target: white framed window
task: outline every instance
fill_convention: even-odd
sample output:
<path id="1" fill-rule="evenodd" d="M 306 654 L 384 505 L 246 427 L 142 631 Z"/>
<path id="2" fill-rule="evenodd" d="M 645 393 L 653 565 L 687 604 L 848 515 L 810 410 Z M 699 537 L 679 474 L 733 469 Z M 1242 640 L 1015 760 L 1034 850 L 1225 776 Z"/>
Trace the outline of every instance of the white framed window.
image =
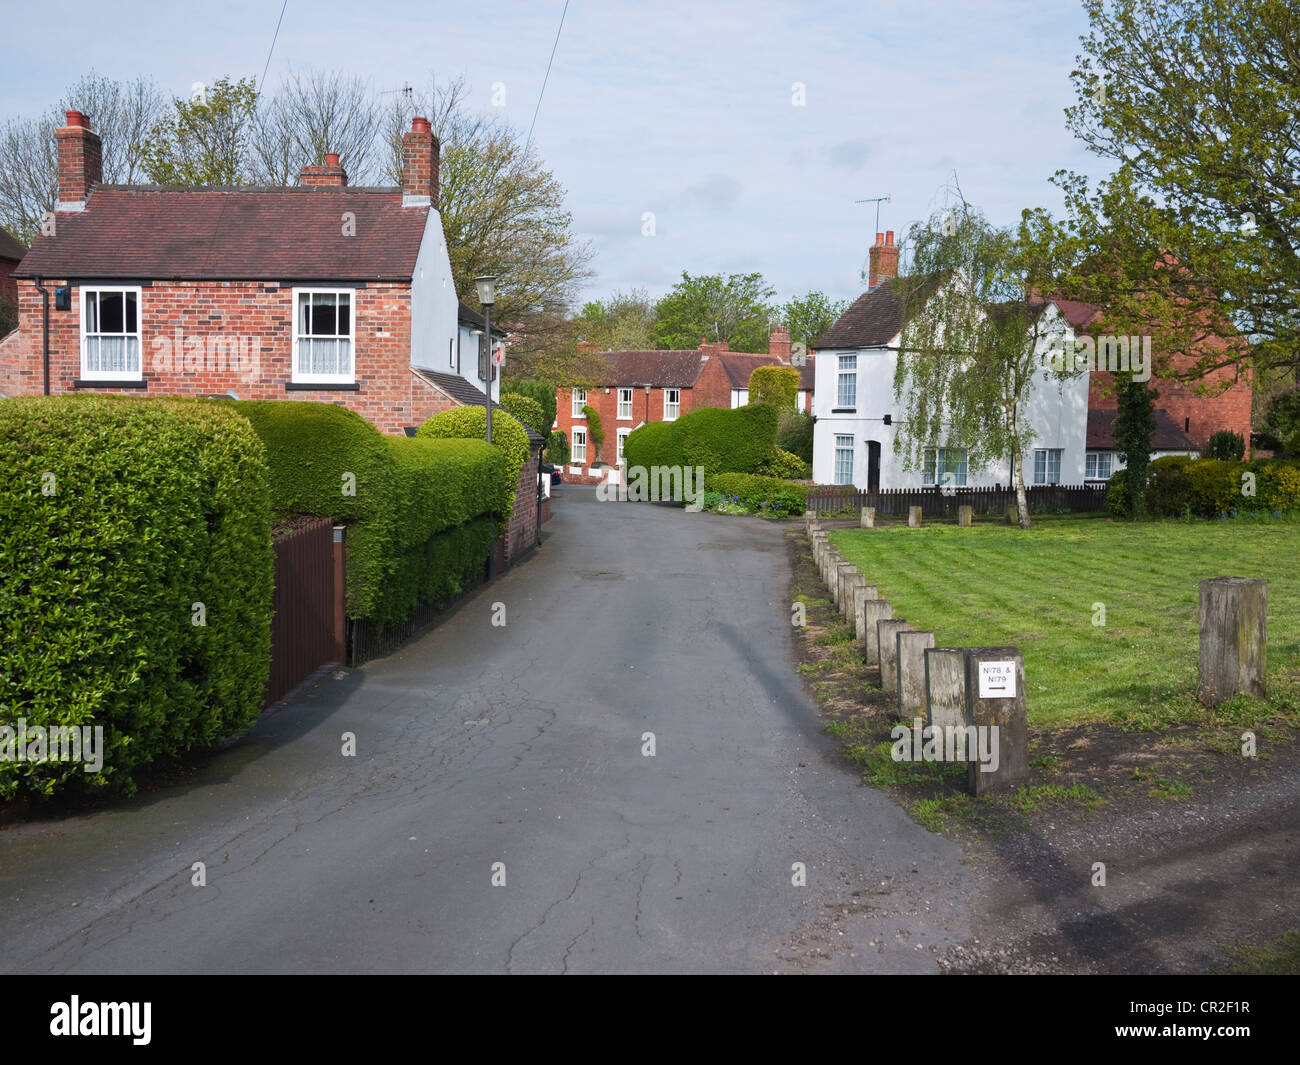
<path id="1" fill-rule="evenodd" d="M 140 306 L 142 297 L 142 287 L 124 286 L 82 288 L 81 301 L 80 375 L 84 380 L 142 379 Z"/>
<path id="2" fill-rule="evenodd" d="M 679 417 L 680 413 L 680 389 L 664 389 L 664 421 L 672 421 Z"/>
<path id="3" fill-rule="evenodd" d="M 622 428 L 617 430 L 617 456 L 616 461 L 618 465 L 622 465 L 624 461 L 624 455 L 625 441 L 632 431 L 630 428 Z"/>
<path id="4" fill-rule="evenodd" d="M 1113 472 L 1113 452 L 1105 451 L 1091 451 L 1086 454 L 1085 463 L 1085 479 L 1092 480 L 1108 480 Z"/>
<path id="5" fill-rule="evenodd" d="M 850 435 L 842 435 L 836 434 L 835 440 L 834 484 L 849 485 L 853 484 L 854 460 L 854 437 Z"/>
<path id="6" fill-rule="evenodd" d="M 856 355 L 839 355 L 838 358 L 837 407 L 856 408 Z"/>
<path id="7" fill-rule="evenodd" d="M 571 453 L 571 463 L 575 465 L 585 464 L 586 460 L 587 440 L 587 428 L 574 426 L 572 430 Z"/>
<path id="8" fill-rule="evenodd" d="M 942 448 L 925 449 L 923 459 L 923 484 L 927 486 L 939 485 L 943 487 L 958 486 L 966 486 L 968 482 L 968 454 L 964 449 Z"/>
<path id="9" fill-rule="evenodd" d="M 572 392 L 572 402 L 571 413 L 573 418 L 584 418 L 583 408 L 587 403 L 587 391 L 575 388 Z"/>
<path id="10" fill-rule="evenodd" d="M 733 409 L 748 405 L 749 401 L 748 388 L 742 389 L 732 389 L 732 401 L 731 405 Z"/>
<path id="11" fill-rule="evenodd" d="M 354 290 L 294 288 L 293 295 L 295 308 L 294 323 L 294 351 L 292 378 L 293 382 L 350 383 L 355 381 L 354 355 L 355 337 Z"/>
<path id="12" fill-rule="evenodd" d="M 1034 453 L 1034 485 L 1048 485 L 1060 483 L 1060 470 L 1062 453 L 1063 449 L 1036 449 Z"/>
<path id="13" fill-rule="evenodd" d="M 633 416 L 633 389 L 629 388 L 620 388 L 618 391 L 618 399 L 617 418 L 630 420 Z"/>

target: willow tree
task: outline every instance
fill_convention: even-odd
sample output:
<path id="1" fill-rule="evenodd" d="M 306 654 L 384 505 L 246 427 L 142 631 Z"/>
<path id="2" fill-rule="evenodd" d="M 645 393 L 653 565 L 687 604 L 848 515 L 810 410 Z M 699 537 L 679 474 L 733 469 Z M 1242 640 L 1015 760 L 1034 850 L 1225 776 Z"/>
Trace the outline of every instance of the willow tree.
<path id="1" fill-rule="evenodd" d="M 1025 211 L 1018 227 L 993 228 L 979 211 L 963 201 L 952 209 L 936 213 L 928 222 L 913 224 L 908 235 L 910 271 L 893 283 L 901 304 L 903 325 L 894 388 L 901 419 L 894 446 L 907 470 L 922 468 L 931 449 L 952 448 L 965 452 L 969 469 L 984 468 L 1001 459 L 1009 458 L 1021 529 L 1030 528 L 1022 458 L 1035 436 L 1026 414 L 1027 400 L 1036 379 L 1072 374 L 1071 360 L 1059 360 L 1055 369 L 1044 364 L 1044 352 L 1063 345 L 1065 323 L 1037 293 L 1051 292 L 1072 251 L 1051 218 L 1041 211 Z"/>

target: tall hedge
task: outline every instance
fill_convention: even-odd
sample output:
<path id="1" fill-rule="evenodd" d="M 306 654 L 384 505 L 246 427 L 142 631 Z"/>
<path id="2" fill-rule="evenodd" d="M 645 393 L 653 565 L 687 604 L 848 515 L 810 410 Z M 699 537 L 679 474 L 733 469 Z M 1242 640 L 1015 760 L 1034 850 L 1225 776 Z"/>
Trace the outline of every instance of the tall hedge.
<path id="1" fill-rule="evenodd" d="M 548 420 L 541 405 L 532 397 L 512 392 L 501 394 L 500 405 L 523 424 L 544 438 L 549 434 L 554 418 Z"/>
<path id="2" fill-rule="evenodd" d="M 775 443 L 778 414 L 772 405 L 762 404 L 730 409 L 701 407 L 669 423 L 649 423 L 631 433 L 625 442 L 624 454 L 629 466 L 702 466 L 707 473 L 739 472 L 755 473 L 772 454 Z"/>
<path id="3" fill-rule="evenodd" d="M 545 427 L 538 430 L 545 437 L 556 422 L 557 408 L 556 386 L 545 382 L 534 380 L 511 380 L 502 382 L 501 390 L 503 394 L 502 403 L 505 407 L 504 394 L 513 393 L 529 397 L 537 402 L 541 407 L 543 412 Z"/>
<path id="4" fill-rule="evenodd" d="M 233 409 L 248 418 L 267 448 L 273 510 L 277 516 L 304 514 L 328 516 L 347 525 L 347 613 L 352 618 L 369 618 L 383 625 L 401 623 L 422 600 L 420 591 L 438 576 L 421 572 L 418 558 L 432 558 L 424 548 L 431 537 L 497 511 L 506 474 L 500 454 L 480 440 L 439 441 L 386 436 L 355 412 L 332 404 L 282 401 L 229 401 Z M 486 547 L 478 563 L 490 552 Z"/>
<path id="5" fill-rule="evenodd" d="M 794 409 L 801 378 L 799 370 L 786 366 L 759 366 L 752 371 L 748 383 L 749 404 L 769 404 L 781 411 Z"/>
<path id="6" fill-rule="evenodd" d="M 104 397 L 49 397 L 0 401 L 0 725 L 103 727 L 105 761 L 97 775 L 69 762 L 0 761 L 0 798 L 51 793 L 70 784 L 131 786 L 130 771 L 154 758 L 216 743 L 251 725 L 263 707 L 270 657 L 270 610 L 273 573 L 266 450 L 248 423 L 228 408 L 191 402 Z"/>
<path id="7" fill-rule="evenodd" d="M 530 454 L 527 432 L 519 421 L 503 410 L 494 409 L 492 422 L 493 434 L 492 447 L 499 450 L 503 470 L 498 478 L 492 509 L 504 522 L 513 512 L 514 497 L 519 475 Z M 437 438 L 466 440 L 485 443 L 487 421 L 485 408 L 480 406 L 463 406 L 440 412 L 417 429 L 416 439 Z"/>
<path id="8" fill-rule="evenodd" d="M 1148 476 L 1147 499 L 1149 512 L 1156 517 L 1180 517 L 1186 515 L 1216 517 L 1223 514 L 1261 512 L 1300 513 L 1300 463 L 1287 460 L 1256 460 L 1236 462 L 1213 459 L 1191 459 L 1181 456 L 1166 456 L 1151 463 Z"/>

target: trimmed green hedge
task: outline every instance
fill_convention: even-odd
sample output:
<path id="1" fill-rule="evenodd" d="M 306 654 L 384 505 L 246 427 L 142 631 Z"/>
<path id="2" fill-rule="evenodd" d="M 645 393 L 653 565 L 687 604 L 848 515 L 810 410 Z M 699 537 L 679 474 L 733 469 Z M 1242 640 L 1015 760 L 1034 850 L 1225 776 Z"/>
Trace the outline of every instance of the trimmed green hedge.
<path id="1" fill-rule="evenodd" d="M 703 466 L 707 474 L 728 472 L 755 473 L 769 457 L 774 449 L 778 414 L 775 408 L 763 403 L 733 409 L 703 408 L 692 411 L 670 423 L 648 423 L 629 435 L 623 447 L 628 466 Z"/>
<path id="2" fill-rule="evenodd" d="M 1259 512 L 1300 513 L 1300 462 L 1285 460 L 1256 460 L 1237 462 L 1209 459 L 1192 459 L 1182 456 L 1166 456 L 1151 462 L 1148 475 L 1147 506 L 1152 517 L 1179 517 L 1190 515 L 1211 518 L 1224 514 Z M 1117 474 L 1111 478 L 1107 501 L 1108 509 L 1118 516 L 1126 515 L 1125 493 Z M 1246 494 L 1251 488 L 1252 477 L 1254 495 Z"/>
<path id="3" fill-rule="evenodd" d="M 49 397 L 0 401 L 0 448 L 5 470 L 0 482 L 0 724 L 16 727 L 19 718 L 31 726 L 102 726 L 104 739 L 104 768 L 95 775 L 68 761 L 20 762 L 0 758 L 0 798 L 53 793 L 62 787 L 116 785 L 131 790 L 131 770 L 155 758 L 215 744 L 251 725 L 263 708 L 270 657 L 270 611 L 273 571 L 266 450 L 246 421 L 224 405 L 116 397 Z"/>
<path id="4" fill-rule="evenodd" d="M 480 440 L 440 440 L 385 436 L 357 413 L 332 404 L 283 401 L 226 401 L 249 420 L 266 446 L 270 475 L 272 506 L 276 516 L 310 514 L 327 516 L 348 525 L 347 576 L 347 613 L 352 618 L 369 618 L 382 625 L 399 624 L 423 600 L 421 590 L 440 579 L 438 574 L 421 572 L 419 558 L 429 558 L 426 546 L 431 537 L 497 511 L 506 474 L 501 453 Z M 478 407 L 480 428 L 486 423 Z M 522 435 L 523 428 L 506 416 Z"/>
<path id="5" fill-rule="evenodd" d="M 519 474 L 531 454 L 526 430 L 518 420 L 503 410 L 494 409 L 492 422 L 493 434 L 492 446 L 500 457 L 502 471 L 497 482 L 497 490 L 491 508 L 504 522 L 512 513 Z M 469 407 L 463 406 L 440 412 L 417 429 L 416 439 L 453 439 L 483 444 L 486 449 L 486 412 L 484 407 L 477 406 Z"/>
<path id="6" fill-rule="evenodd" d="M 807 479 L 810 475 L 809 464 L 800 457 L 775 446 L 772 453 L 759 469 L 758 473 L 763 476 L 785 479 Z"/>
<path id="7" fill-rule="evenodd" d="M 546 447 L 548 461 L 556 465 L 564 465 L 569 462 L 571 454 L 570 448 L 565 432 L 557 429 L 549 434 Z"/>
<path id="8" fill-rule="evenodd" d="M 535 399 L 523 394 L 510 392 L 502 394 L 500 400 L 501 406 L 523 424 L 544 438 L 549 434 L 553 419 L 548 420 L 542 407 Z"/>
<path id="9" fill-rule="evenodd" d="M 543 436 L 547 436 L 551 428 L 556 422 L 557 410 L 556 386 L 545 382 L 532 380 L 519 380 L 509 379 L 501 383 L 502 405 L 506 406 L 504 396 L 508 393 L 526 396 L 537 402 L 543 411 L 545 427 L 538 430 Z"/>
<path id="10" fill-rule="evenodd" d="M 770 366 L 759 366 L 752 371 L 748 381 L 749 403 L 754 404 L 770 404 L 780 411 L 794 409 L 801 379 L 800 371 L 790 366 Z"/>
<path id="11" fill-rule="evenodd" d="M 802 514 L 806 508 L 807 487 L 777 478 L 736 473 L 706 475 L 704 487 L 706 492 L 715 492 L 752 510 L 762 510 L 773 515 Z"/>

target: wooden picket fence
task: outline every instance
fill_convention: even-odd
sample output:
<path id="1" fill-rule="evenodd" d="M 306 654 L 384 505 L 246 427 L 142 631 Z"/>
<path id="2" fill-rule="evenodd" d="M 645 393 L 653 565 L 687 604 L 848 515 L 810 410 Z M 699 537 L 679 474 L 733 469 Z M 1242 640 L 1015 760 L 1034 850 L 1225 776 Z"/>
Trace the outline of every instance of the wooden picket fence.
<path id="1" fill-rule="evenodd" d="M 859 512 L 865 507 L 874 507 L 878 516 L 906 517 L 910 507 L 920 506 L 925 518 L 956 518 L 958 506 L 971 505 L 976 515 L 1003 514 L 1008 506 L 1016 505 L 1016 494 L 1013 488 L 993 487 L 934 487 L 922 489 L 891 489 L 872 492 L 849 486 L 831 486 L 820 485 L 808 488 L 807 509 L 822 514 L 850 511 Z M 1105 510 L 1106 482 L 1078 485 L 1055 485 L 1026 487 L 1026 495 L 1031 511 L 1090 513 Z"/>

